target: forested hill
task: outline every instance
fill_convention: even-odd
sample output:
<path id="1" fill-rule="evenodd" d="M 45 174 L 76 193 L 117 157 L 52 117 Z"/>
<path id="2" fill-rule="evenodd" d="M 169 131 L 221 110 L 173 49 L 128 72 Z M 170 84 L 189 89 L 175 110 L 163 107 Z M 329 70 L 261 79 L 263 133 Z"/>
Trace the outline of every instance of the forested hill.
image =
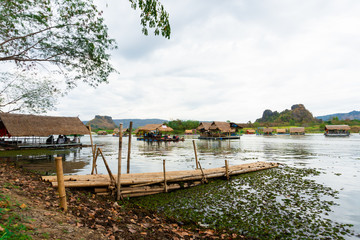
<path id="1" fill-rule="evenodd" d="M 286 109 L 280 113 L 276 111 L 272 111 L 268 109 L 264 111 L 262 117 L 256 120 L 256 122 L 261 123 L 274 123 L 283 124 L 287 123 L 291 125 L 302 123 L 309 123 L 321 121 L 316 119 L 315 119 L 310 111 L 306 109 L 304 105 L 302 104 L 296 104 L 291 107 L 291 110 Z"/>
<path id="2" fill-rule="evenodd" d="M 87 125 L 91 124 L 92 129 L 107 129 L 111 130 L 119 126 L 120 123 L 123 123 L 123 128 L 128 128 L 131 120 L 133 123 L 133 129 L 149 124 L 161 124 L 167 122 L 168 122 L 168 120 L 160 119 L 112 119 L 111 117 L 107 116 L 102 116 L 96 115 L 94 119 L 90 121 L 83 121 L 83 123 Z"/>
<path id="3" fill-rule="evenodd" d="M 335 117 L 336 117 L 340 120 L 347 120 L 345 119 L 353 120 L 355 119 L 360 120 L 360 111 L 351 111 L 353 112 L 345 113 L 339 113 L 331 114 L 322 116 L 318 116 L 315 118 L 320 119 L 324 121 L 328 121 L 331 120 Z"/>
<path id="4" fill-rule="evenodd" d="M 133 129 L 135 129 L 141 126 L 144 126 L 148 124 L 160 124 L 168 122 L 168 120 L 160 119 L 115 119 L 113 120 L 118 127 L 120 123 L 123 123 L 123 128 L 128 128 L 131 120 L 133 123 Z"/>

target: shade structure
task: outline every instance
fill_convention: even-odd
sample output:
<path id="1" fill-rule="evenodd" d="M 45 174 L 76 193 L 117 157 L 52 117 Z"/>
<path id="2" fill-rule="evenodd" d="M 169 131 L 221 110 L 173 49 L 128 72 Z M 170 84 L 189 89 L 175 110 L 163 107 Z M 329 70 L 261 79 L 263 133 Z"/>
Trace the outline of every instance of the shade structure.
<path id="1" fill-rule="evenodd" d="M 346 125 L 326 125 L 325 128 L 325 130 L 350 130 L 350 126 Z"/>
<path id="2" fill-rule="evenodd" d="M 38 136 L 43 137 L 51 135 L 70 135 L 74 134 L 81 135 L 89 134 L 89 130 L 81 121 L 78 117 L 66 117 L 48 116 L 30 115 L 22 114 L 0 113 L 0 136 Z"/>

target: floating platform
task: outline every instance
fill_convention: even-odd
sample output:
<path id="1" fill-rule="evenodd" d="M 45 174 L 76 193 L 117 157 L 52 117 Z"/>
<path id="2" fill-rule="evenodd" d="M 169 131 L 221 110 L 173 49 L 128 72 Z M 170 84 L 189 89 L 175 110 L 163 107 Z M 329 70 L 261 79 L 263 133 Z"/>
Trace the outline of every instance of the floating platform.
<path id="1" fill-rule="evenodd" d="M 84 145 L 80 143 L 53 144 L 10 144 L 2 143 L 1 145 L 0 143 L 1 148 L 8 150 L 30 149 L 45 149 L 43 148 L 52 149 L 71 148 L 74 147 L 83 147 Z"/>
<path id="2" fill-rule="evenodd" d="M 184 141 L 184 138 L 179 138 L 175 139 L 171 138 L 166 139 L 164 138 L 150 138 L 142 137 L 138 137 L 137 139 L 138 141 L 155 142 L 175 142 Z"/>
<path id="3" fill-rule="evenodd" d="M 198 139 L 205 140 L 221 140 L 236 139 L 240 139 L 240 136 L 232 136 L 216 137 L 207 137 L 201 136 L 199 137 L 198 138 Z"/>
<path id="4" fill-rule="evenodd" d="M 121 185 L 120 189 L 122 197 L 136 197 L 170 191 L 172 190 L 186 188 L 194 186 L 207 182 L 207 179 L 228 177 L 235 175 L 263 170 L 278 167 L 279 163 L 263 162 L 252 163 L 230 166 L 228 168 L 224 167 L 206 169 L 175 171 L 159 172 L 142 173 L 122 174 L 120 179 Z M 110 194 L 115 187 L 109 176 L 110 175 L 64 175 L 65 187 L 72 188 L 86 188 L 93 189 L 94 192 L 101 195 Z M 53 187 L 57 187 L 58 185 L 56 176 L 42 176 L 42 180 L 45 181 L 51 182 Z M 117 179 L 116 174 L 113 179 Z"/>

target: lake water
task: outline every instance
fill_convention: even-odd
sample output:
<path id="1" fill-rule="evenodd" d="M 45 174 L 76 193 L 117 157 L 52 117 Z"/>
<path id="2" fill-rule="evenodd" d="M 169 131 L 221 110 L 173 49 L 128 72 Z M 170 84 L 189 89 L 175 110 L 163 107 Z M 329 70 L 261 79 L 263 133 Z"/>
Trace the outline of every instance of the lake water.
<path id="1" fill-rule="evenodd" d="M 167 171 L 176 170 L 186 170 L 195 168 L 194 152 L 192 140 L 194 137 L 197 147 L 199 160 L 203 168 L 223 167 L 225 158 L 232 165 L 261 161 L 277 162 L 295 167 L 315 168 L 324 174 L 315 177 L 316 181 L 339 191 L 339 198 L 335 201 L 341 205 L 334 207 L 331 217 L 342 223 L 354 224 L 355 233 L 360 234 L 360 135 L 354 134 L 345 138 L 330 138 L 320 134 L 307 135 L 303 136 L 266 136 L 244 135 L 238 140 L 213 141 L 199 140 L 194 136 L 185 136 L 185 142 L 169 143 L 150 143 L 138 141 L 133 136 L 132 140 L 130 173 L 162 171 L 162 163 L 165 158 Z M 91 170 L 91 148 L 85 147 L 80 149 L 48 151 L 0 152 L 0 157 L 11 156 L 28 168 L 54 172 L 54 163 L 53 156 L 64 156 L 64 173 L 69 174 L 89 174 Z M 113 173 L 117 173 L 118 138 L 110 136 L 94 136 L 93 140 L 102 150 Z M 128 138 L 124 137 L 122 156 L 122 173 L 126 173 L 127 144 Z M 106 170 L 100 157 L 98 163 L 98 173 L 106 174 Z M 85 136 L 80 139 L 85 144 L 90 144 L 90 136 Z"/>

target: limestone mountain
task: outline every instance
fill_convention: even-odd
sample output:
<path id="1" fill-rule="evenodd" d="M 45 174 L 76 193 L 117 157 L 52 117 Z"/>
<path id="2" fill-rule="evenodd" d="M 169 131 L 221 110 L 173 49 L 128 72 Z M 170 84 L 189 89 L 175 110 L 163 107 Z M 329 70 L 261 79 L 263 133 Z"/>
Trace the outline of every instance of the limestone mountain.
<path id="1" fill-rule="evenodd" d="M 306 123 L 317 122 L 320 120 L 315 119 L 310 111 L 309 111 L 305 108 L 303 104 L 296 104 L 291 107 L 291 110 L 286 109 L 280 113 L 276 111 L 272 111 L 268 109 L 263 112 L 262 118 L 257 119 L 256 122 L 263 123 Z"/>
<path id="2" fill-rule="evenodd" d="M 108 116 L 104 116 L 96 115 L 94 119 L 91 120 L 86 123 L 87 126 L 91 126 L 92 129 L 107 129 L 111 130 L 117 127 L 112 118 L 113 117 Z"/>

